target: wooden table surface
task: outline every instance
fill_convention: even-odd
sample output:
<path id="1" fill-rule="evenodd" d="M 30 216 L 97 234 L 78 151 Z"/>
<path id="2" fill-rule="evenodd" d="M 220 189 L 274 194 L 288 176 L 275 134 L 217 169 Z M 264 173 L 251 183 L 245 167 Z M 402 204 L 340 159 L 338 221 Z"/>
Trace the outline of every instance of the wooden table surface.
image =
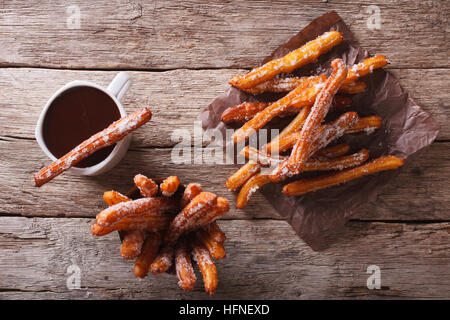
<path id="1" fill-rule="evenodd" d="M 199 181 L 208 190 L 224 196 L 234 203 L 235 195 L 225 189 L 224 180 L 234 170 L 233 166 L 175 165 L 170 162 L 171 147 L 176 143 L 170 139 L 174 129 L 191 129 L 199 112 L 228 87 L 227 81 L 235 74 L 256 65 L 261 59 L 316 17 L 331 10 L 336 10 L 350 27 L 364 48 L 373 53 L 385 54 L 392 62 L 388 68 L 411 94 L 442 126 L 435 143 L 401 171 L 398 177 L 384 189 L 376 203 L 367 204 L 343 230 L 330 238 L 328 248 L 317 252 L 310 249 L 276 213 L 261 195 L 257 194 L 245 210 L 232 209 L 219 223 L 228 234 L 227 259 L 218 262 L 219 286 L 214 298 L 229 299 L 450 298 L 449 193 L 450 185 L 449 67 L 448 24 L 449 1 L 338 0 L 320 1 L 174 1 L 10 1 L 0 2 L 0 195 L 0 299 L 94 299 L 99 298 L 150 299 L 154 298 L 207 299 L 200 280 L 193 292 L 185 293 L 178 287 L 176 278 L 166 275 L 137 279 L 132 275 L 132 263 L 119 257 L 119 241 L 116 234 L 95 238 L 89 233 L 93 218 L 103 207 L 101 192 L 111 189 L 127 191 L 136 172 L 152 176 L 178 175 L 183 182 Z M 134 81 L 122 102 L 128 112 L 150 105 L 154 115 L 152 121 L 134 134 L 131 147 L 123 161 L 109 173 L 96 177 L 86 177 L 64 174 L 41 188 L 33 187 L 32 174 L 49 162 L 35 141 L 34 130 L 39 113 L 48 99 L 59 87 L 72 80 L 88 80 L 106 86 L 119 70 L 127 70 Z M 381 268 L 381 290 L 369 290 L 366 285 L 370 264 Z M 67 285 L 71 264 L 80 267 L 81 289 L 69 289 Z M 378 7 L 381 19 L 380 30 L 368 28 L 368 9 L 372 4 Z M 80 25 L 75 24 L 78 11 Z"/>

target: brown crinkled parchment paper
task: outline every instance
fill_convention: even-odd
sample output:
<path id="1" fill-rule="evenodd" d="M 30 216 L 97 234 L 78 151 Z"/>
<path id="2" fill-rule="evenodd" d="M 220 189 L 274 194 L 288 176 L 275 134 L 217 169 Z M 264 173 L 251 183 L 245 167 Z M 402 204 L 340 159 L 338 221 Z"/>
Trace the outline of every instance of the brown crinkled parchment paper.
<path id="1" fill-rule="evenodd" d="M 382 155 L 394 155 L 405 159 L 433 142 L 439 132 L 439 125 L 431 116 L 415 103 L 406 91 L 401 88 L 397 80 L 389 72 L 380 69 L 360 79 L 368 84 L 366 92 L 353 96 L 353 104 L 345 111 L 355 111 L 361 116 L 378 115 L 383 119 L 382 128 L 369 135 L 364 133 L 345 136 L 338 141 L 348 142 L 354 151 L 363 148 L 369 149 L 371 158 L 376 158 Z M 261 188 L 261 192 L 277 211 L 294 229 L 303 240 L 316 251 L 323 246 L 325 237 L 342 227 L 357 211 L 363 205 L 370 201 L 375 201 L 383 186 L 398 174 L 398 169 L 368 176 L 337 186 L 295 197 L 287 197 L 282 194 L 282 184 L 268 184 Z M 317 62 L 298 69 L 293 72 L 293 76 L 305 76 L 331 72 L 330 67 L 331 61 L 338 57 L 342 59 L 350 66 L 368 57 L 368 52 L 362 49 L 349 29 L 336 12 L 332 11 L 316 19 L 288 41 L 276 49 L 271 55 L 264 59 L 262 63 L 281 57 L 330 29 L 340 31 L 344 37 L 343 42 L 319 58 Z M 227 92 L 214 100 L 199 116 L 203 129 L 217 129 L 224 133 L 228 126 L 221 122 L 220 118 L 223 111 L 232 106 L 247 101 L 273 101 L 280 97 L 273 94 L 257 96 L 249 95 L 232 86 Z M 383 54 L 381 51 L 373 54 Z"/>

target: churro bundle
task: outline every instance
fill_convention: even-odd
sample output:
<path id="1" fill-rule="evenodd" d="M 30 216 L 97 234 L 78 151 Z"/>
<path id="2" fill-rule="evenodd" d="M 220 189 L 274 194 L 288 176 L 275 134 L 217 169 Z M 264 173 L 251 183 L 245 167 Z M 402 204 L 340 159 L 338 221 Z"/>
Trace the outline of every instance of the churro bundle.
<path id="1" fill-rule="evenodd" d="M 93 235 L 101 236 L 114 231 L 119 231 L 122 239 L 120 254 L 124 259 L 135 259 L 133 271 L 136 277 L 143 278 L 150 274 L 175 273 L 179 281 L 178 285 L 185 290 L 192 290 L 196 284 L 196 280 L 192 260 L 196 262 L 202 275 L 205 290 L 210 296 L 214 294 L 218 284 L 217 269 L 212 259 L 222 259 L 226 257 L 226 252 L 224 246 L 226 236 L 215 220 L 224 214 L 229 210 L 229 205 L 227 200 L 212 193 L 203 191 L 201 185 L 197 183 L 192 183 L 185 186 L 181 185 L 177 176 L 171 176 L 166 179 L 151 179 L 139 174 L 134 177 L 136 187 L 126 195 L 121 194 L 115 191 L 108 191 L 104 193 L 103 198 L 109 207 L 98 214 L 91 230 Z"/>
<path id="2" fill-rule="evenodd" d="M 361 132 L 371 133 L 381 127 L 382 120 L 376 115 L 361 118 L 354 112 L 344 112 L 333 121 L 323 123 L 330 110 L 337 112 L 342 111 L 352 103 L 352 95 L 364 92 L 367 86 L 360 78 L 389 63 L 384 55 L 375 56 L 349 67 L 340 59 L 333 60 L 331 64 L 332 73 L 328 76 L 324 74 L 310 77 L 288 77 L 292 71 L 316 60 L 318 56 L 330 50 L 342 41 L 342 35 L 336 31 L 329 31 L 279 59 L 272 60 L 244 75 L 237 75 L 229 83 L 246 92 L 254 95 L 269 92 L 287 93 L 275 102 L 246 102 L 229 108 L 223 112 L 221 120 L 225 123 L 246 122 L 233 134 L 233 142 L 242 143 L 276 117 L 294 116 L 293 120 L 278 135 L 258 150 L 252 146 L 246 146 L 240 152 L 249 161 L 227 179 L 226 185 L 229 190 L 240 190 L 237 200 L 237 208 L 244 208 L 256 190 L 267 184 L 284 182 L 288 178 L 300 176 L 303 172 L 326 171 L 328 174 L 300 179 L 284 186 L 283 193 L 288 196 L 302 195 L 306 193 L 337 185 L 368 174 L 397 168 L 403 164 L 403 160 L 393 156 L 384 156 L 365 164 L 370 157 L 368 149 L 362 149 L 350 154 L 350 145 L 333 143 L 343 135 Z M 279 77 L 282 72 L 285 76 Z"/>

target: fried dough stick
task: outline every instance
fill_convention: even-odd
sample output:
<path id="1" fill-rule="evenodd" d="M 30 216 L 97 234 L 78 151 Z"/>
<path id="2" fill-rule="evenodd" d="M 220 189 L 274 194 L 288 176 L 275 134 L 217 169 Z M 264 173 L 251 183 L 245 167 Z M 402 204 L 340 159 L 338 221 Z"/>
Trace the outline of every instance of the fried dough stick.
<path id="1" fill-rule="evenodd" d="M 182 197 L 180 201 L 180 207 L 183 208 L 198 195 L 202 192 L 202 188 L 200 184 L 198 183 L 191 183 L 186 186 L 186 187 Z"/>
<path id="2" fill-rule="evenodd" d="M 220 228 L 216 221 L 215 221 L 211 223 L 203 227 L 203 228 L 209 235 L 215 241 L 222 244 L 224 243 L 226 239 L 226 235 Z"/>
<path id="3" fill-rule="evenodd" d="M 287 164 L 287 169 L 292 172 L 296 172 L 301 171 L 309 156 L 314 142 L 314 133 L 327 114 L 334 96 L 347 75 L 347 68 L 344 62 L 340 59 L 336 59 L 332 61 L 331 66 L 333 71 L 326 83 L 319 93 L 315 102 L 300 132 L 300 137 L 293 150 Z"/>
<path id="4" fill-rule="evenodd" d="M 361 132 L 363 131 L 370 132 L 380 128 L 382 122 L 380 117 L 376 116 L 371 116 L 367 117 L 359 118 L 355 124 L 345 130 L 345 134 Z M 279 141 L 279 145 L 280 149 L 284 151 L 292 148 L 300 136 L 300 132 L 297 131 L 286 136 Z M 336 136 L 333 140 L 338 138 Z"/>
<path id="5" fill-rule="evenodd" d="M 135 185 L 137 186 L 140 192 L 143 197 L 151 197 L 155 196 L 158 192 L 158 185 L 151 179 L 141 174 L 137 174 L 134 178 Z"/>
<path id="6" fill-rule="evenodd" d="M 308 107 L 304 107 L 300 112 L 280 133 L 279 135 L 273 138 L 271 142 L 261 148 L 268 153 L 282 152 L 279 147 L 279 141 L 288 135 L 301 129 L 311 110 L 312 109 Z"/>
<path id="7" fill-rule="evenodd" d="M 165 272 L 171 267 L 174 255 L 174 248 L 172 245 L 164 244 L 158 254 L 154 261 L 152 262 L 151 266 L 151 270 L 153 274 L 161 274 Z"/>
<path id="8" fill-rule="evenodd" d="M 144 242 L 146 234 L 144 230 L 134 230 L 126 233 L 123 238 L 120 253 L 121 256 L 126 259 L 134 259 L 140 254 L 142 246 Z"/>
<path id="9" fill-rule="evenodd" d="M 226 252 L 224 247 L 222 243 L 215 241 L 215 240 L 207 231 L 202 228 L 195 230 L 195 235 L 199 240 L 208 250 L 212 256 L 216 259 L 222 259 L 226 257 Z"/>
<path id="10" fill-rule="evenodd" d="M 119 203 L 129 201 L 131 201 L 132 200 L 128 197 L 118 192 L 114 191 L 106 191 L 105 193 L 104 191 L 103 197 L 105 202 L 108 206 L 112 206 Z"/>
<path id="11" fill-rule="evenodd" d="M 358 165 L 367 160 L 369 155 L 367 149 L 362 149 L 362 150 L 352 155 L 328 158 L 312 157 L 308 160 L 304 168 L 304 171 L 321 171 L 336 170 Z M 285 160 L 288 158 L 286 157 L 272 158 L 267 154 L 249 146 L 247 146 L 240 151 L 248 159 L 250 159 L 256 162 L 263 167 L 267 167 Z M 337 149 L 336 147 L 327 154 L 334 155 L 343 151 L 349 151 L 349 146 L 344 144 L 341 148 L 340 144 Z M 322 154 L 328 152 L 321 149 Z"/>
<path id="12" fill-rule="evenodd" d="M 313 105 L 316 98 L 317 94 L 321 89 L 317 84 L 323 82 L 327 77 L 316 77 L 315 83 L 313 80 L 305 81 L 304 85 L 299 86 L 280 99 L 270 105 L 262 111 L 258 113 L 233 134 L 233 141 L 236 143 L 243 141 L 256 131 L 264 126 L 274 118 L 287 111 L 290 106 L 295 105 L 298 107 L 303 107 Z"/>
<path id="13" fill-rule="evenodd" d="M 395 169 L 403 165 L 404 161 L 403 159 L 393 156 L 383 156 L 368 163 L 355 168 L 350 169 L 313 178 L 306 178 L 287 184 L 283 188 L 283 193 L 288 196 L 295 196 L 302 195 L 309 192 L 318 190 L 341 184 L 360 177 L 382 171 Z"/>
<path id="14" fill-rule="evenodd" d="M 262 66 L 255 69 L 244 75 L 239 75 L 230 80 L 230 84 L 241 89 L 245 89 L 253 87 L 276 76 L 281 73 L 289 73 L 298 68 L 316 60 L 320 55 L 328 51 L 342 41 L 343 37 L 341 33 L 336 31 L 330 31 L 325 33 L 313 40 L 307 43 L 300 48 L 293 51 L 281 58 L 270 61 Z"/>
<path id="15" fill-rule="evenodd" d="M 221 117 L 221 121 L 227 124 L 239 122 L 245 122 L 250 120 L 258 113 L 262 111 L 272 103 L 264 102 L 243 102 L 243 103 L 233 106 L 227 109 L 222 113 Z M 348 106 L 352 103 L 352 98 L 347 96 L 335 96 L 332 105 L 332 109 L 342 110 Z M 303 110 L 309 106 L 302 106 L 298 107 L 295 105 L 291 105 L 293 106 L 289 106 L 287 110 L 279 115 L 280 117 L 296 115 Z"/>
<path id="16" fill-rule="evenodd" d="M 241 89 L 244 91 L 255 95 L 267 92 L 279 92 L 279 93 L 291 91 L 304 81 L 305 77 L 290 77 L 288 78 L 276 78 L 269 80 L 247 89 Z M 343 85 L 343 91 L 345 91 L 346 86 L 352 84 L 361 77 L 365 76 L 374 70 L 386 66 L 388 62 L 385 56 L 379 55 L 378 56 L 367 58 L 360 63 L 356 64 L 349 68 L 348 74 Z"/>
<path id="17" fill-rule="evenodd" d="M 363 149 L 355 154 L 324 160 L 309 159 L 304 168 L 304 171 L 319 171 L 340 170 L 351 167 L 357 166 L 365 162 L 369 157 L 369 153 L 367 149 Z M 245 207 L 253 194 L 264 185 L 271 182 L 270 175 L 259 173 L 246 182 L 241 189 L 238 196 L 236 206 L 240 209 Z"/>
<path id="18" fill-rule="evenodd" d="M 183 289 L 187 291 L 193 290 L 195 286 L 196 282 L 196 277 L 193 268 L 191 260 L 189 248 L 186 242 L 185 238 L 180 238 L 177 243 L 175 249 L 175 262 L 176 274 L 179 280 L 178 285 Z"/>
<path id="19" fill-rule="evenodd" d="M 127 259 L 133 259 L 138 256 L 140 252 L 145 238 L 145 234 L 144 230 L 130 230 L 132 231 L 127 231 L 123 238 L 120 251 L 121 256 Z M 123 202 L 131 201 L 131 199 L 115 191 L 108 191 L 103 194 L 103 197 L 108 206 L 111 206 Z M 96 227 L 93 227 L 93 233 L 97 235 L 106 231 L 103 228 L 97 225 Z"/>
<path id="20" fill-rule="evenodd" d="M 152 216 L 157 216 L 166 212 L 172 211 L 176 209 L 177 205 L 174 200 L 160 197 L 161 198 L 142 198 L 135 200 L 124 202 L 111 206 L 99 213 L 96 218 L 96 223 L 102 226 L 111 226 L 125 218 L 132 216 L 132 217 L 149 215 Z"/>
<path id="21" fill-rule="evenodd" d="M 180 181 L 178 177 L 176 176 L 170 176 L 167 178 L 161 183 L 160 188 L 161 191 L 163 196 L 168 197 L 172 196 L 177 190 L 180 184 Z"/>
<path id="22" fill-rule="evenodd" d="M 325 140 L 320 143 L 320 149 L 328 150 L 324 147 L 345 133 L 352 133 L 377 129 L 381 124 L 381 119 L 376 116 L 361 118 L 353 125 L 351 119 L 354 118 L 355 113 L 347 113 L 342 115 L 336 120 L 330 124 L 331 128 L 329 131 L 324 129 L 325 133 Z M 227 180 L 226 185 L 229 190 L 234 191 L 240 187 L 253 176 L 261 171 L 261 167 L 257 162 L 250 160 L 231 176 Z M 280 152 L 286 151 L 294 146 L 299 137 L 300 133 L 297 131 L 282 138 L 279 142 L 279 146 Z M 331 130 L 333 127 L 336 128 L 340 127 L 347 128 L 345 131 L 341 132 L 343 130 Z M 342 154 L 337 154 L 336 156 L 344 155 L 348 150 Z M 274 182 L 278 182 L 278 178 L 274 178 Z"/>
<path id="23" fill-rule="evenodd" d="M 193 241 L 192 246 L 192 254 L 194 261 L 196 261 L 202 274 L 205 291 L 210 295 L 214 295 L 216 289 L 218 284 L 217 270 L 215 265 L 209 252 L 195 237 L 192 237 Z"/>
<path id="24" fill-rule="evenodd" d="M 320 150 L 313 154 L 313 157 L 317 157 L 319 158 L 323 157 L 328 158 L 334 158 L 342 156 L 347 154 L 350 150 L 350 146 L 346 143 L 342 143 L 333 146 L 324 148 Z"/>
<path id="25" fill-rule="evenodd" d="M 148 108 L 142 108 L 142 109 L 128 115 L 120 119 L 113 123 L 105 129 L 95 134 L 74 148 L 65 155 L 39 171 L 34 177 L 35 181 L 35 186 L 39 187 L 48 182 L 60 174 L 69 169 L 93 153 L 97 151 L 113 144 L 121 140 L 127 135 L 141 126 L 150 120 L 152 115 Z"/>
<path id="26" fill-rule="evenodd" d="M 150 233 L 145 241 L 141 251 L 140 255 L 136 258 L 133 271 L 136 277 L 143 278 L 148 274 L 151 264 L 155 258 L 158 252 L 162 237 L 160 233 Z"/>
<path id="27" fill-rule="evenodd" d="M 170 244 L 175 244 L 176 240 L 180 237 L 182 233 L 193 229 L 200 226 L 198 224 L 200 219 L 205 216 L 216 205 L 218 196 L 209 192 L 202 192 L 193 199 L 173 220 L 169 227 L 165 236 L 165 241 Z"/>
<path id="28" fill-rule="evenodd" d="M 149 214 L 151 215 L 139 216 L 132 216 L 125 218 L 110 226 L 102 226 L 97 223 L 93 223 L 91 230 L 91 234 L 98 236 L 102 236 L 118 230 L 124 231 L 128 231 L 141 230 L 149 232 L 155 232 L 167 229 L 172 219 L 171 215 L 165 214 Z"/>
<path id="29" fill-rule="evenodd" d="M 346 130 L 352 127 L 359 119 L 358 115 L 354 112 L 348 112 L 343 114 L 337 119 L 330 124 L 326 124 L 320 127 L 315 133 L 308 151 L 307 159 L 315 153 L 326 146 L 330 143 L 344 134 Z M 301 173 L 301 170 L 296 171 L 288 169 L 289 162 L 292 157 L 292 153 L 288 160 L 283 161 L 276 169 L 274 169 L 270 176 L 272 182 L 280 182 L 290 176 Z M 295 139 L 286 139 L 284 147 L 289 147 L 294 143 L 298 144 L 298 142 L 301 137 L 301 132 L 298 132 L 299 137 Z M 297 135 L 296 131 L 293 135 Z"/>
<path id="30" fill-rule="evenodd" d="M 349 94 L 356 94 L 364 92 L 366 90 L 367 86 L 364 82 L 360 81 L 359 82 L 349 83 L 351 84 L 342 85 L 339 90 L 339 92 Z"/>
<path id="31" fill-rule="evenodd" d="M 227 189 L 231 191 L 235 191 L 249 179 L 256 174 L 261 171 L 261 166 L 257 163 L 253 161 L 250 161 L 241 167 L 232 175 L 227 179 L 226 184 Z"/>
<path id="32" fill-rule="evenodd" d="M 271 181 L 270 176 L 266 174 L 258 173 L 247 181 L 242 187 L 237 198 L 236 206 L 239 210 L 240 209 L 244 208 L 247 204 L 251 196 L 260 188 Z"/>
<path id="33" fill-rule="evenodd" d="M 359 119 L 359 120 L 352 128 L 348 129 L 345 133 L 354 133 L 364 131 L 369 133 L 381 127 L 382 121 L 380 117 L 378 116 L 370 116 L 368 117 L 364 117 Z"/>
<path id="34" fill-rule="evenodd" d="M 378 56 L 371 57 L 366 59 L 360 63 L 356 64 L 349 68 L 347 77 L 344 81 L 344 84 L 348 84 L 354 82 L 359 78 L 364 76 L 370 73 L 375 69 L 381 68 L 387 65 L 388 61 L 384 55 L 376 55 Z"/>

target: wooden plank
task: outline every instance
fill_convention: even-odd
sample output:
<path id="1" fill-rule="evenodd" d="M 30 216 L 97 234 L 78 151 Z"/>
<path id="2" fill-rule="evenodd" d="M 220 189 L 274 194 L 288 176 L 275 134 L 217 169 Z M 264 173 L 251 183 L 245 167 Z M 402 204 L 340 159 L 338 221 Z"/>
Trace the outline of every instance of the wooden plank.
<path id="1" fill-rule="evenodd" d="M 162 177 L 176 174 L 185 183 L 200 182 L 206 190 L 214 192 L 229 199 L 233 203 L 231 211 L 224 217 L 231 219 L 272 218 L 279 219 L 277 214 L 258 192 L 244 210 L 235 210 L 235 194 L 226 190 L 224 183 L 227 177 L 235 171 L 236 167 L 228 165 L 188 164 L 172 164 L 171 159 L 172 148 L 132 148 L 121 163 L 110 172 L 96 177 L 84 177 L 65 173 L 40 188 L 35 188 L 32 175 L 49 162 L 34 140 L 10 139 L 6 141 L 0 141 L 0 174 L 2 178 L 0 185 L 0 214 L 17 214 L 29 216 L 53 216 L 92 217 L 105 207 L 102 198 L 103 191 L 114 189 L 124 193 L 132 187 L 132 179 L 135 174 L 142 173 L 151 177 Z M 450 143 L 435 143 L 425 152 L 402 168 L 400 173 L 384 190 L 375 204 L 368 204 L 354 217 L 355 219 L 396 220 L 449 220 L 450 199 L 447 192 L 450 187 L 450 159 L 442 156 L 447 153 Z"/>
<path id="2" fill-rule="evenodd" d="M 194 123 L 199 113 L 217 97 L 225 92 L 229 86 L 227 82 L 232 76 L 241 71 L 233 69 L 213 70 L 187 70 L 186 69 L 163 72 L 130 72 L 133 80 L 133 84 L 125 96 L 123 102 L 124 106 L 129 113 L 143 106 L 149 106 L 153 112 L 153 117 L 150 123 L 135 133 L 135 146 L 172 146 L 177 142 L 171 141 L 171 135 L 174 129 L 186 129 L 192 132 Z M 86 80 L 94 82 L 106 87 L 115 75 L 116 71 L 81 71 L 20 68 L 0 68 L 0 121 L 2 125 L 0 129 L 0 136 L 11 136 L 25 138 L 34 138 L 34 131 L 36 122 L 43 107 L 52 94 L 63 85 L 74 80 Z M 450 139 L 450 127 L 445 125 L 450 119 L 450 104 L 447 85 L 448 73 L 446 69 L 404 69 L 392 71 L 400 78 L 400 82 L 425 109 L 432 114 L 441 125 L 441 131 L 437 139 Z"/>
<path id="3" fill-rule="evenodd" d="M 60 68 L 145 69 L 252 67 L 279 45 L 295 34 L 315 18 L 331 10 L 336 10 L 347 23 L 365 48 L 373 52 L 387 54 L 394 66 L 402 68 L 425 68 L 448 67 L 448 48 L 444 30 L 448 29 L 446 14 L 449 10 L 449 2 L 444 0 L 420 1 L 364 0 L 359 2 L 336 0 L 324 1 L 320 0 L 296 1 L 229 1 L 225 4 L 219 1 L 199 0 L 180 3 L 176 1 L 155 1 L 140 3 L 119 0 L 113 1 L 79 2 L 81 1 L 23 1 L 3 2 L 0 6 L 0 35 L 2 42 L 0 53 L 0 65 L 36 66 Z M 371 15 L 367 10 L 373 4 L 379 8 L 381 21 L 379 30 L 368 28 L 368 21 Z M 80 25 L 78 30 L 74 18 L 74 9 L 79 11 Z"/>
<path id="4" fill-rule="evenodd" d="M 214 299 L 270 299 L 391 298 L 431 298 L 450 299 L 448 288 L 450 282 L 449 223 L 422 224 L 372 223 L 352 222 L 341 233 L 329 239 L 329 248 L 315 253 L 297 237 L 285 222 L 270 220 L 246 221 L 231 220 L 219 222 L 229 238 L 226 243 L 227 258 L 217 262 L 219 273 L 219 286 Z M 132 271 L 132 263 L 119 257 L 119 240 L 116 234 L 95 238 L 89 234 L 91 219 L 86 219 L 0 217 L 0 224 L 0 284 L 0 299 L 152 299 L 156 298 L 183 299 L 207 299 L 202 287 L 201 275 L 197 274 L 198 282 L 193 292 L 184 292 L 178 287 L 176 278 L 170 275 L 152 276 L 142 280 L 134 278 Z M 367 267 L 375 264 L 381 268 L 381 290 L 369 290 L 366 285 L 368 276 Z M 67 268 L 72 265 L 80 267 L 80 289 L 69 290 L 66 285 L 67 278 L 73 273 L 67 273 Z"/>

